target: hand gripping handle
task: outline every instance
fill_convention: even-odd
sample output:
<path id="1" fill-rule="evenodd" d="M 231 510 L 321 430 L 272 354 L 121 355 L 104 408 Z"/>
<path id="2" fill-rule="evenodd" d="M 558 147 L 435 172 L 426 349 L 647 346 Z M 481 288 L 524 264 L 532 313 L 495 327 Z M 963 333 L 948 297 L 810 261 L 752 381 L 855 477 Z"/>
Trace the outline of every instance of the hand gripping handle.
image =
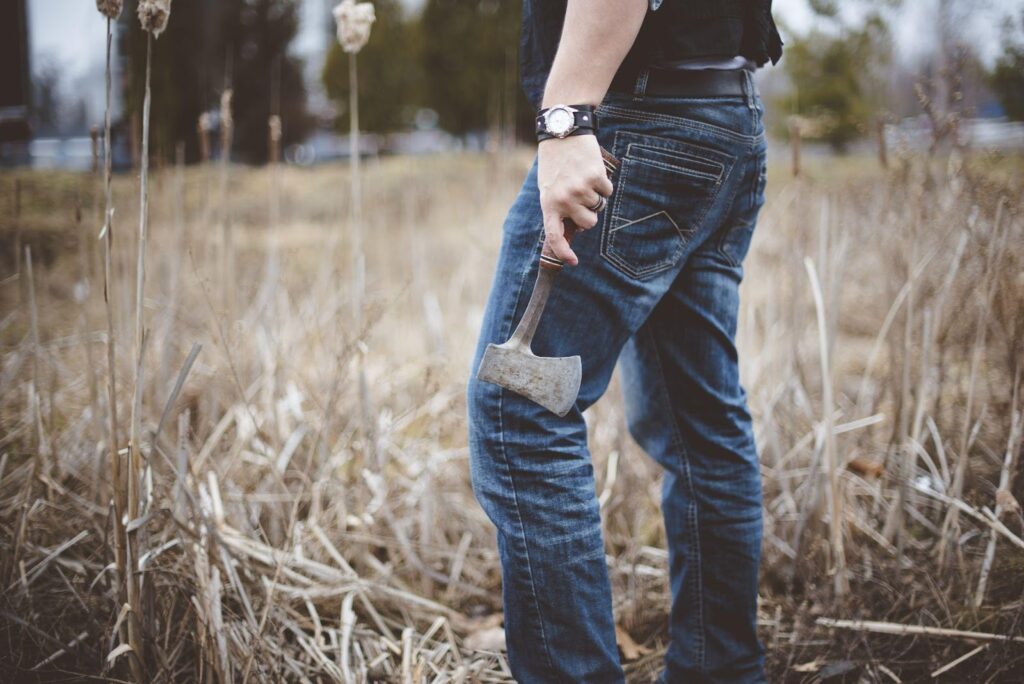
<path id="1" fill-rule="evenodd" d="M 546 240 L 545 240 L 540 257 L 540 267 L 547 270 L 558 271 L 562 270 L 564 262 L 554 255 Z M 602 147 L 601 153 L 607 175 L 611 179 L 619 165 L 619 161 L 610 153 Z M 571 245 L 574 237 L 579 229 L 577 225 L 568 218 L 563 221 L 564 227 L 564 235 L 567 242 Z"/>

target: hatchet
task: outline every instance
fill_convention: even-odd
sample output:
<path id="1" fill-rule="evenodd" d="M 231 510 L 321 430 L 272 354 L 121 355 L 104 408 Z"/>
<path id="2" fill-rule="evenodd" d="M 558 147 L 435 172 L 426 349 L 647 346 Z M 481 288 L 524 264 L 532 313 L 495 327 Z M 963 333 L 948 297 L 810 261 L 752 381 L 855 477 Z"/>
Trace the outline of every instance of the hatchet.
<path id="1" fill-rule="evenodd" d="M 488 344 L 476 375 L 479 380 L 495 384 L 515 392 L 533 401 L 561 417 L 568 413 L 576 401 L 580 387 L 582 374 L 581 359 L 579 355 L 568 357 L 539 357 L 532 352 L 531 343 L 557 275 L 563 268 L 563 262 L 555 256 L 545 240 L 539 260 L 539 268 L 533 291 L 524 313 L 516 329 L 508 341 L 502 344 Z M 612 155 L 602 148 L 601 152 L 607 174 L 611 178 L 619 163 Z M 565 238 L 570 244 L 578 228 L 571 221 L 565 220 Z"/>

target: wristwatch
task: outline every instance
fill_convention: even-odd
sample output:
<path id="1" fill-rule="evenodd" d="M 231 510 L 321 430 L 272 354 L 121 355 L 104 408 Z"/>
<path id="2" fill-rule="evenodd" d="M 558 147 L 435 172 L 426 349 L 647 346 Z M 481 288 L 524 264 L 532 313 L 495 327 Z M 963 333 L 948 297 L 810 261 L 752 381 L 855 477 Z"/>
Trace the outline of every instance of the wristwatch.
<path id="1" fill-rule="evenodd" d="M 597 130 L 597 123 L 593 106 L 586 104 L 571 105 L 557 104 L 539 112 L 536 118 L 536 132 L 538 142 L 552 138 L 563 138 L 574 135 L 595 134 Z"/>

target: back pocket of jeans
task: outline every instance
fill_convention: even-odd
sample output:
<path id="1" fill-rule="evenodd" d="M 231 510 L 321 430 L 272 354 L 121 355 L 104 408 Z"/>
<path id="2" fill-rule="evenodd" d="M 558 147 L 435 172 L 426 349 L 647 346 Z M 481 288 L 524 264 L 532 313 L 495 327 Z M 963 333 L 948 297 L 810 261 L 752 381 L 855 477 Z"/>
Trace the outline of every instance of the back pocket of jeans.
<path id="1" fill-rule="evenodd" d="M 721 151 L 683 141 L 620 131 L 615 136 L 615 154 L 621 161 L 612 205 L 603 225 L 601 252 L 606 259 L 624 273 L 635 278 L 646 278 L 677 265 L 687 244 L 698 231 L 733 161 L 733 157 Z"/>

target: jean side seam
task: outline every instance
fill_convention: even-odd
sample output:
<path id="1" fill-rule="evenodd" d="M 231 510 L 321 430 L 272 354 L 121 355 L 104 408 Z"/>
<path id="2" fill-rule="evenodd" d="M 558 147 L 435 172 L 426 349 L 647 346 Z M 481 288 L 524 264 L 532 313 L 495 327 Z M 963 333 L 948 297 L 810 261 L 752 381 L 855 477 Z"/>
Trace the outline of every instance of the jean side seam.
<path id="1" fill-rule="evenodd" d="M 510 484 L 517 525 L 521 536 L 526 559 L 526 567 L 530 588 L 530 597 L 533 602 L 542 644 L 546 661 L 546 666 L 550 673 L 555 671 L 551 652 L 547 640 L 532 565 L 528 542 L 513 471 L 508 458 L 504 433 L 504 417 L 503 406 L 506 389 L 500 386 L 498 398 L 498 439 L 500 446 L 502 461 L 507 473 Z M 508 337 L 511 333 L 512 325 L 515 319 L 515 312 L 523 295 L 525 285 L 533 268 L 528 268 L 521 277 L 517 294 L 514 302 L 512 315 L 506 327 L 504 338 Z M 540 251 L 535 247 L 534 251 Z"/>
<path id="2" fill-rule="evenodd" d="M 682 436 L 669 391 L 660 351 L 653 333 L 648 328 L 647 335 L 649 336 L 660 380 L 659 387 L 671 414 L 672 441 L 681 458 L 687 489 L 691 499 L 691 517 L 694 540 L 696 567 L 697 596 L 698 644 L 698 667 L 702 672 L 705 667 L 705 646 L 706 642 L 703 599 L 702 561 L 700 547 L 699 522 L 697 512 L 697 496 L 694 488 L 689 458 Z"/>
<path id="3" fill-rule="evenodd" d="M 729 219 L 732 214 L 736 199 L 740 194 L 740 190 L 738 187 L 732 197 L 724 215 L 722 226 L 717 231 L 723 234 L 717 237 L 716 251 L 722 255 L 726 260 L 731 268 L 742 268 L 742 260 L 737 262 L 729 255 L 725 251 L 723 246 L 731 231 L 741 228 L 740 224 L 731 225 Z M 756 163 L 760 159 L 760 155 L 756 154 L 748 154 L 743 163 Z M 755 187 L 752 192 L 756 193 L 760 181 L 760 177 L 754 183 Z M 750 221 L 742 226 L 750 227 L 751 223 Z M 723 231 L 721 230 L 727 226 L 727 230 Z"/>
<path id="4" fill-rule="evenodd" d="M 706 668 L 706 633 L 704 607 L 703 561 L 701 551 L 700 528 L 699 514 L 689 457 L 668 389 L 666 378 L 660 352 L 651 332 L 648 333 L 652 336 L 654 357 L 661 380 L 660 384 L 665 400 L 672 414 L 671 424 L 673 432 L 673 441 L 682 456 L 684 476 L 688 492 L 692 501 L 690 518 L 694 540 L 694 556 L 696 563 L 697 600 L 698 638 L 698 667 L 702 673 Z M 737 158 L 719 184 L 726 186 L 742 164 L 750 163 L 750 156 L 757 157 L 748 153 Z M 729 195 L 723 213 L 723 225 L 731 214 L 741 189 L 737 183 Z M 714 230 L 707 239 L 714 240 Z"/>
<path id="5" fill-rule="evenodd" d="M 756 87 L 754 83 L 752 74 L 749 70 L 743 69 L 743 82 L 744 98 L 748 107 L 753 111 L 755 106 Z"/>

